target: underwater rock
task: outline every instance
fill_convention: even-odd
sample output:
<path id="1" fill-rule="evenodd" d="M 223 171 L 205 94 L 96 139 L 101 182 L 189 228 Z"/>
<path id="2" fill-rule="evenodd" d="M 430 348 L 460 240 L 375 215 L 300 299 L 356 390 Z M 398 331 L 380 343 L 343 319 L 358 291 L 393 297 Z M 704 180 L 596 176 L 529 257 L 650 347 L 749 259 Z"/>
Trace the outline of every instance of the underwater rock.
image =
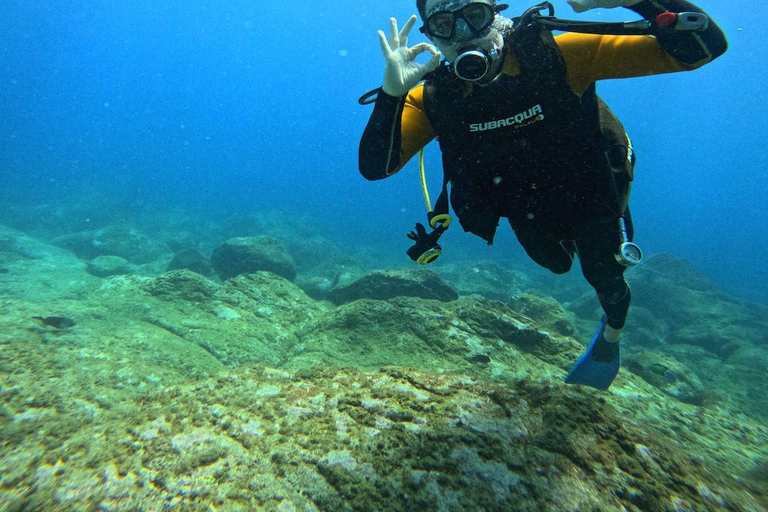
<path id="1" fill-rule="evenodd" d="M 768 331 L 768 309 L 763 306 L 735 300 L 717 289 L 687 261 L 670 255 L 662 254 L 650 258 L 634 271 L 631 278 L 633 309 L 645 308 L 656 321 L 643 325 L 645 339 L 655 338 L 667 344 L 678 344 L 699 346 L 725 359 L 745 345 L 758 344 Z M 634 313 L 630 312 L 628 323 L 629 331 L 633 329 Z"/>
<path id="2" fill-rule="evenodd" d="M 197 247 L 200 245 L 201 241 L 200 236 L 192 232 L 180 230 L 174 230 L 167 233 L 163 237 L 164 242 L 169 248 L 169 249 L 175 253 L 181 252 L 187 249 Z"/>
<path id="3" fill-rule="evenodd" d="M 66 329 L 76 325 L 75 321 L 67 317 L 55 316 L 33 316 L 32 318 L 37 321 L 46 326 L 52 327 L 55 329 Z"/>
<path id="4" fill-rule="evenodd" d="M 101 255 L 112 255 L 122 257 L 134 264 L 142 264 L 154 261 L 164 253 L 160 245 L 135 229 L 125 226 L 108 226 L 96 231 L 86 231 L 62 236 L 55 239 L 54 243 L 75 253 L 78 257 L 89 260 Z"/>
<path id="5" fill-rule="evenodd" d="M 376 368 L 386 365 L 401 365 L 436 371 L 471 371 L 489 369 L 478 363 L 487 361 L 496 375 L 512 375 L 516 378 L 560 381 L 584 347 L 569 337 L 550 336 L 539 331 L 531 321 L 515 313 L 501 302 L 477 297 L 462 298 L 448 302 L 408 297 L 396 297 L 388 300 L 360 299 L 341 305 L 305 324 L 297 333 L 299 343 L 287 365 L 294 369 L 308 365 Z"/>
<path id="6" fill-rule="evenodd" d="M 543 297 L 527 293 L 510 299 L 506 304 L 514 310 L 534 320 L 543 327 L 551 330 L 562 335 L 570 336 L 574 336 L 576 333 L 571 313 L 565 310 L 561 304 L 552 297 Z"/>
<path id="7" fill-rule="evenodd" d="M 124 226 L 109 226 L 95 232 L 91 243 L 102 254 L 110 254 L 120 256 L 133 263 L 140 264 L 152 262 L 162 255 L 163 251 L 160 245 L 142 233 L 135 229 Z"/>
<path id="8" fill-rule="evenodd" d="M 316 276 L 308 276 L 310 277 L 303 278 L 299 277 L 296 282 L 296 283 L 307 295 L 316 300 L 321 300 L 325 299 L 334 286 L 334 281 L 328 277 Z"/>
<path id="9" fill-rule="evenodd" d="M 696 270 L 688 261 L 669 254 L 659 254 L 648 258 L 627 276 L 632 288 L 633 307 L 645 307 L 652 311 L 663 312 L 663 319 L 673 324 L 686 325 L 705 310 L 723 302 L 728 301 L 728 297 L 714 287 L 705 276 Z"/>
<path id="10" fill-rule="evenodd" d="M 719 292 L 709 279 L 692 264 L 688 261 L 672 254 L 664 253 L 656 254 L 644 260 L 631 275 L 638 278 L 637 281 L 644 281 L 650 279 L 667 280 L 672 281 L 678 286 L 683 286 L 687 289 L 692 290 L 710 292 Z"/>
<path id="11" fill-rule="evenodd" d="M 435 271 L 440 275 L 463 296 L 474 294 L 501 301 L 505 301 L 521 293 L 525 290 L 532 290 L 537 288 L 532 279 L 522 272 L 515 270 L 510 270 L 493 261 L 481 261 L 474 263 L 455 263 L 446 264 L 436 267 Z"/>
<path id="12" fill-rule="evenodd" d="M 338 265 L 353 264 L 352 259 L 346 256 L 342 248 L 335 244 L 325 237 L 315 233 L 309 236 L 299 237 L 291 237 L 290 234 L 286 234 L 287 238 L 280 237 L 285 241 L 296 262 L 297 267 L 303 272 L 320 267 L 327 267 L 332 262 Z"/>
<path id="13" fill-rule="evenodd" d="M 663 355 L 656 351 L 648 350 L 625 357 L 622 362 L 624 367 L 658 389 L 680 401 L 696 405 L 703 405 L 708 395 L 706 388 L 698 376 L 683 363 L 678 360 Z"/>
<path id="14" fill-rule="evenodd" d="M 323 263 L 314 267 L 306 273 L 299 275 L 295 283 L 302 288 L 306 294 L 316 300 L 324 300 L 335 287 L 347 285 L 364 276 L 366 272 L 363 268 L 361 264 L 350 257 L 341 257 L 328 259 Z"/>
<path id="15" fill-rule="evenodd" d="M 143 284 L 142 288 L 151 294 L 164 300 L 179 300 L 198 302 L 211 298 L 219 288 L 217 284 L 211 281 L 198 273 L 187 270 L 175 270 L 166 273 Z"/>
<path id="16" fill-rule="evenodd" d="M 120 256 L 108 255 L 99 256 L 88 262 L 86 269 L 91 274 L 98 277 L 107 277 L 117 275 L 129 274 L 133 272 L 133 265 L 128 261 Z"/>
<path id="17" fill-rule="evenodd" d="M 382 270 L 371 272 L 360 278 L 350 283 L 336 286 L 328 295 L 328 299 L 337 304 L 343 304 L 360 299 L 368 299 L 385 300 L 400 296 L 415 297 L 446 302 L 456 300 L 459 296 L 458 292 L 446 283 L 437 273 L 427 270 L 395 270 L 389 271 Z"/>
<path id="18" fill-rule="evenodd" d="M 25 233 L 0 225 L 0 252 L 21 256 L 26 259 L 37 260 L 59 261 L 65 259 L 67 255 L 71 257 L 71 253 L 62 250 L 61 248 L 50 245 Z"/>
<path id="19" fill-rule="evenodd" d="M 231 238 L 214 250 L 210 260 L 211 265 L 223 281 L 241 274 L 263 271 L 269 271 L 291 281 L 295 280 L 297 273 L 295 263 L 286 246 L 281 240 L 268 236 L 257 236 L 253 237 L 241 237 Z"/>
<path id="20" fill-rule="evenodd" d="M 209 276 L 212 270 L 208 259 L 203 256 L 197 249 L 191 248 L 186 248 L 178 251 L 168 265 L 166 270 L 168 271 L 185 269 L 205 276 Z"/>
<path id="21" fill-rule="evenodd" d="M 69 251 L 31 237 L 25 234 L 0 225 L 0 265 L 10 270 L 7 274 L 0 274 L 0 296 L 4 298 L 9 297 L 26 300 L 37 303 L 50 300 L 55 301 L 65 298 L 81 298 L 100 285 L 100 279 L 86 272 L 86 263 Z"/>
<path id="22" fill-rule="evenodd" d="M 764 511 L 760 497 L 725 464 L 708 461 L 697 452 L 704 444 L 681 444 L 649 426 L 632 421 L 623 408 L 566 386 L 542 387 L 523 381 L 505 386 L 475 380 L 461 374 L 427 372 L 402 367 L 374 371 L 319 368 L 293 373 L 265 367 L 245 367 L 195 382 L 171 385 L 153 394 L 124 385 L 112 399 L 121 406 L 111 408 L 103 395 L 93 399 L 94 387 L 76 383 L 64 392 L 43 364 L 40 377 L 29 372 L 16 377 L 29 379 L 13 390 L 4 405 L 4 415 L 12 419 L 1 453 L 7 468 L 1 476 L 4 491 L 0 496 L 2 510 L 150 510 L 171 502 L 177 510 L 364 511 L 378 512 L 441 511 L 491 512 L 500 511 Z M 751 478 L 764 478 L 766 463 L 757 461 Z M 84 455 L 66 457 L 76 445 Z M 740 449 L 756 450 L 756 440 Z"/>

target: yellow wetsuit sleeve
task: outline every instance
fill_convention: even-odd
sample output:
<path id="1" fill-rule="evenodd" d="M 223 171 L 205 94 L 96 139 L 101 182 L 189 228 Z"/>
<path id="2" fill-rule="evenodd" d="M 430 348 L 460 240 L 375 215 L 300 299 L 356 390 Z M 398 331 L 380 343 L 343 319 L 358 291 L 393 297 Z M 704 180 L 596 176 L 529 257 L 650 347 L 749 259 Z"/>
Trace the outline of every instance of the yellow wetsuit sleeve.
<path id="1" fill-rule="evenodd" d="M 402 116 L 400 159 L 400 164 L 393 173 L 398 171 L 417 153 L 425 146 L 434 139 L 435 135 L 426 113 L 424 105 L 423 94 L 424 84 L 421 83 L 410 91 L 406 99 Z"/>
<path id="2" fill-rule="evenodd" d="M 690 65 L 683 64 L 661 49 L 656 39 L 650 36 L 618 36 L 566 33 L 556 37 L 555 40 L 563 55 L 566 64 L 568 82 L 574 92 L 580 95 L 593 83 L 598 80 L 637 77 L 691 70 L 704 65 L 709 59 Z"/>

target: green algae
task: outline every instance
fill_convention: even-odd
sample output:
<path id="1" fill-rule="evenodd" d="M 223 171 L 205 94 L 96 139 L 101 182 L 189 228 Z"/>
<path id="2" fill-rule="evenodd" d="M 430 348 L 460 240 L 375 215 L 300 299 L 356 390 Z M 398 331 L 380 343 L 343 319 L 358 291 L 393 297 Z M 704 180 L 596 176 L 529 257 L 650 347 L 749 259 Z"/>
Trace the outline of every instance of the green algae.
<path id="1" fill-rule="evenodd" d="M 520 510 L 670 511 L 675 510 L 765 510 L 766 427 L 730 404 L 760 403 L 760 379 L 718 400 L 685 403 L 656 383 L 624 370 L 609 394 L 565 386 L 560 381 L 584 345 L 567 335 L 572 317 L 545 298 L 505 303 L 473 296 L 446 302 L 409 297 L 358 300 L 339 306 L 313 300 L 288 281 L 266 272 L 244 275 L 220 283 L 186 271 L 173 271 L 157 277 L 116 276 L 94 283 L 86 277 L 80 289 L 60 289 L 61 296 L 6 298 L 0 305 L 0 454 L 0 509 L 7 510 Z M 702 365 L 690 364 L 677 370 L 712 383 L 713 377 L 696 374 L 698 367 L 713 368 L 727 356 L 724 374 L 734 378 L 763 352 L 737 340 L 737 349 L 715 353 L 702 345 L 690 350 L 684 343 L 650 352 L 649 361 L 698 357 Z M 42 326 L 33 316 L 67 316 L 77 323 L 63 331 Z M 489 364 L 471 362 L 477 353 L 489 357 Z M 524 304 L 524 314 L 509 305 Z"/>

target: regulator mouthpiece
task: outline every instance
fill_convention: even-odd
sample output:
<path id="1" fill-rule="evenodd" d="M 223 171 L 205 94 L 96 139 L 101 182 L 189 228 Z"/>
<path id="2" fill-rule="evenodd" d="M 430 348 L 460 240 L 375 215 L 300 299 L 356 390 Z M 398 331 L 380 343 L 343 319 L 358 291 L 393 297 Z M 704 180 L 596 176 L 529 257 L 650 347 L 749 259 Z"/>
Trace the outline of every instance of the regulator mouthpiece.
<path id="1" fill-rule="evenodd" d="M 476 46 L 472 46 L 462 50 L 453 62 L 454 71 L 457 76 L 463 80 L 474 82 L 481 80 L 490 72 L 492 66 L 493 60 L 492 56 L 487 52 Z"/>

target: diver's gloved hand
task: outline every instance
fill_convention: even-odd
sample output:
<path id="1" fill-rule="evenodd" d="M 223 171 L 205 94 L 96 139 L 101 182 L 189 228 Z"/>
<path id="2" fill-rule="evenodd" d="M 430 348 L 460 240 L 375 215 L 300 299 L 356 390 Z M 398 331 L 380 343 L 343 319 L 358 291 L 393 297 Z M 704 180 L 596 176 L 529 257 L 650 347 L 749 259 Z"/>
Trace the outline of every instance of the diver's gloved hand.
<path id="1" fill-rule="evenodd" d="M 406 23 L 402 30 L 398 31 L 396 18 L 390 18 L 390 34 L 388 40 L 383 31 L 378 31 L 381 47 L 385 60 L 385 67 L 384 80 L 382 88 L 383 92 L 391 96 L 399 97 L 404 95 L 420 81 L 425 74 L 435 69 L 439 66 L 441 55 L 433 45 L 426 43 L 420 43 L 408 49 L 408 36 L 417 19 L 414 14 Z M 420 63 L 416 61 L 416 57 L 425 52 L 432 53 L 432 58 L 427 63 Z"/>
<path id="2" fill-rule="evenodd" d="M 644 0 L 567 0 L 569 5 L 574 9 L 574 11 L 579 13 L 598 8 L 605 8 L 626 7 L 634 5 L 639 3 Z"/>
<path id="3" fill-rule="evenodd" d="M 409 257 L 413 260 L 419 262 L 424 255 L 436 250 L 441 251 L 438 241 L 445 229 L 441 227 L 436 228 L 432 233 L 427 233 L 425 226 L 420 223 L 416 223 L 415 227 L 415 231 L 411 231 L 407 235 L 411 240 L 415 241 L 415 245 L 410 248 L 406 251 Z"/>

